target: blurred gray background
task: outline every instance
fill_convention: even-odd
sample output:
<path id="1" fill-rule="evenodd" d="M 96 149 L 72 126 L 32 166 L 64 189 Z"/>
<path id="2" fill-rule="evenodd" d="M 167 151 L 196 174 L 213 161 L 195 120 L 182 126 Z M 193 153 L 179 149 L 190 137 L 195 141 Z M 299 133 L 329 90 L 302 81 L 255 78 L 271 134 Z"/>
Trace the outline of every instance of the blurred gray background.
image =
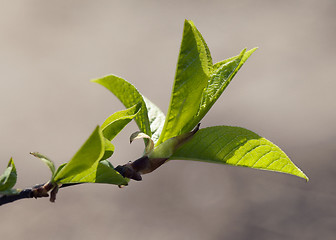
<path id="1" fill-rule="evenodd" d="M 48 199 L 23 200 L 0 207 L 0 239 L 183 239 L 335 239 L 336 233 L 336 149 L 336 99 L 335 95 L 336 33 L 336 0 L 233 1 L 85 1 L 1 0 L 0 8 L 0 172 L 4 170 L 9 159 L 13 156 L 19 175 L 17 187 L 23 188 L 45 182 L 51 176 L 45 165 L 29 155 L 29 151 L 38 151 L 52 158 L 57 165 L 69 160 L 97 125 L 112 113 L 124 108 L 106 89 L 88 80 L 112 73 L 129 80 L 146 96 L 167 112 L 182 33 L 184 18 L 193 20 L 207 42 L 215 62 L 236 55 L 244 48 L 259 47 L 202 122 L 202 127 L 217 125 L 232 125 L 245 127 L 269 139 L 281 147 L 310 178 L 310 182 L 289 175 L 221 165 L 181 161 L 170 162 L 151 174 L 145 175 L 142 182 L 132 182 L 124 190 L 112 185 L 83 185 L 60 190 L 55 204 L 49 203 Z M 143 151 L 142 140 L 129 146 L 128 139 L 130 134 L 138 129 L 133 122 L 115 140 L 116 151 L 112 161 L 116 165 L 138 158 Z"/>

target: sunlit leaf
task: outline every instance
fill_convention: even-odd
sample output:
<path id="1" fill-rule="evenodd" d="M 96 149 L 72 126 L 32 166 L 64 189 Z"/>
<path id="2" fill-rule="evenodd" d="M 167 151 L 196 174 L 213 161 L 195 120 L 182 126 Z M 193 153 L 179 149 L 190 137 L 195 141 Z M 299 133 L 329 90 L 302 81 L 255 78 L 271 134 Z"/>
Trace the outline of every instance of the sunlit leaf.
<path id="1" fill-rule="evenodd" d="M 126 108 L 129 108 L 141 102 L 141 109 L 139 113 L 135 118 L 135 120 L 140 130 L 150 136 L 152 135 L 150 129 L 150 125 L 146 105 L 141 95 L 138 91 L 133 85 L 121 78 L 113 75 L 109 75 L 99 79 L 97 79 L 92 81 L 100 84 L 105 87 L 109 90 L 123 103 Z"/>
<path id="2" fill-rule="evenodd" d="M 109 75 L 99 79 L 93 80 L 92 81 L 100 84 L 105 87 L 109 90 L 128 108 L 136 104 L 141 103 L 141 109 L 135 118 L 135 120 L 141 132 L 142 132 L 152 137 L 155 143 L 161 132 L 165 120 L 165 116 L 159 108 L 141 94 L 139 92 L 132 84 L 121 78 L 113 75 Z"/>
<path id="3" fill-rule="evenodd" d="M 111 141 L 133 118 L 138 114 L 141 108 L 141 103 L 139 103 L 127 109 L 117 112 L 113 114 L 105 120 L 101 127 L 103 134 L 105 138 Z"/>
<path id="4" fill-rule="evenodd" d="M 165 121 L 165 116 L 163 112 L 154 104 L 149 100 L 143 96 L 142 96 L 146 104 L 150 125 L 151 130 L 152 134 L 151 138 L 155 144 L 158 140 L 162 131 Z"/>
<path id="5" fill-rule="evenodd" d="M 13 159 L 11 158 L 8 163 L 7 167 L 3 174 L 0 177 L 0 192 L 7 191 L 9 191 L 15 186 L 17 178 L 17 174 Z"/>
<path id="6" fill-rule="evenodd" d="M 134 140 L 141 139 L 148 139 L 148 140 L 145 150 L 145 155 L 149 154 L 154 148 L 154 141 L 147 135 L 139 131 L 134 133 L 130 136 L 130 142 L 131 144 Z"/>
<path id="7" fill-rule="evenodd" d="M 104 138 L 104 145 L 105 149 L 104 152 L 105 150 L 103 157 L 100 159 L 103 160 L 110 158 L 113 155 L 115 148 L 113 144 L 108 139 Z"/>
<path id="8" fill-rule="evenodd" d="M 197 115 L 193 120 L 192 125 L 196 125 L 207 113 L 213 105 L 218 99 L 229 84 L 235 75 L 245 62 L 250 56 L 257 48 L 248 51 L 244 50 L 237 56 L 220 62 L 215 64 L 214 68 L 208 81 L 207 85 L 203 91 L 202 95 L 199 109 Z"/>
<path id="9" fill-rule="evenodd" d="M 110 141 L 129 123 L 138 113 L 141 107 L 141 103 L 138 103 L 130 108 L 117 112 L 108 117 L 104 122 L 101 127 L 104 138 L 105 144 L 105 152 L 103 158 L 102 156 L 102 160 L 106 159 L 112 156 L 112 155 L 114 151 L 114 147 L 112 143 Z"/>
<path id="10" fill-rule="evenodd" d="M 70 176 L 61 180 L 60 183 L 66 184 L 67 183 L 103 183 L 119 185 L 127 185 L 129 180 L 121 176 L 120 173 L 115 170 L 110 162 L 106 160 L 102 161 L 97 162 L 88 169 L 76 175 Z"/>
<path id="11" fill-rule="evenodd" d="M 101 131 L 98 125 L 96 128 L 88 139 L 84 144 L 69 162 L 58 171 L 54 178 L 54 182 L 61 182 L 62 179 L 68 178 L 77 175 L 90 168 L 96 163 L 103 157 L 105 151 L 104 144 L 104 139 Z"/>
<path id="12" fill-rule="evenodd" d="M 158 144 L 170 138 L 189 131 L 194 127 L 190 123 L 196 115 L 199 108 L 199 104 L 203 90 L 206 86 L 212 70 L 212 62 L 208 48 L 200 34 L 194 25 L 191 21 L 185 21 L 181 46 L 178 60 L 177 67 L 170 105 L 163 130 L 158 142 Z"/>
<path id="13" fill-rule="evenodd" d="M 248 51 L 243 50 L 240 55 L 228 59 L 220 62 L 213 65 L 210 52 L 202 36 L 195 26 L 192 21 L 185 21 L 183 35 L 180 52 L 177 65 L 175 80 L 168 112 L 163 130 L 157 144 L 161 143 L 172 137 L 191 131 L 201 120 L 220 96 L 242 65 L 255 50 L 255 49 Z"/>
<path id="14" fill-rule="evenodd" d="M 279 147 L 262 137 L 246 129 L 238 127 L 219 126 L 201 129 L 197 132 L 192 139 L 176 151 L 170 159 L 192 160 L 205 162 L 227 164 L 235 166 L 241 166 L 258 169 L 280 172 L 294 175 L 308 180 L 308 178 L 288 157 Z"/>
<path id="15" fill-rule="evenodd" d="M 52 160 L 51 160 L 47 157 L 37 152 L 31 152 L 30 154 L 38 158 L 46 164 L 49 168 L 52 174 L 52 178 L 54 176 L 55 172 L 55 166 Z"/>

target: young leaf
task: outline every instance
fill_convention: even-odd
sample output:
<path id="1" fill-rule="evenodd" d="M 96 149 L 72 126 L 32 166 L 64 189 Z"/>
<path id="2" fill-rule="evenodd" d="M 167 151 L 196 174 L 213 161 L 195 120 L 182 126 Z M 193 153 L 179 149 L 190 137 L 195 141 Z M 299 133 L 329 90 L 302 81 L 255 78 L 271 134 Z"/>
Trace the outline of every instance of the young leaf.
<path id="1" fill-rule="evenodd" d="M 132 84 L 121 78 L 113 75 L 111 75 L 98 79 L 92 81 L 100 84 L 105 87 L 109 90 L 123 103 L 125 107 L 130 107 L 140 102 L 141 104 L 141 109 L 135 120 L 141 132 L 143 132 L 148 135 L 153 137 L 154 142 L 156 142 L 162 130 L 165 121 L 165 117 L 161 110 L 155 105 L 150 101 L 138 92 L 138 91 Z"/>
<path id="2" fill-rule="evenodd" d="M 154 142 L 154 144 L 157 142 L 161 134 L 165 121 L 165 116 L 163 112 L 154 104 L 149 100 L 143 96 L 142 96 L 146 104 L 147 109 L 148 113 L 148 117 L 149 119 L 152 135 L 151 137 Z"/>
<path id="3" fill-rule="evenodd" d="M 123 177 L 120 173 L 115 170 L 110 162 L 106 160 L 105 160 L 94 163 L 89 169 L 88 169 L 76 175 L 70 176 L 59 181 L 59 183 L 65 184 L 72 183 L 103 183 L 119 185 L 127 185 L 129 180 Z"/>
<path id="4" fill-rule="evenodd" d="M 185 21 L 183 36 L 177 67 L 174 85 L 170 104 L 164 128 L 157 144 L 161 143 L 172 137 L 188 132 L 198 124 L 219 97 L 246 60 L 256 50 L 253 49 L 247 52 L 243 50 L 240 55 L 231 58 L 212 65 L 212 61 L 210 52 L 202 36 L 191 21 Z"/>
<path id="5" fill-rule="evenodd" d="M 136 104 L 141 103 L 141 108 L 140 112 L 135 119 L 138 126 L 141 131 L 151 136 L 150 125 L 149 123 L 147 109 L 144 101 L 141 95 L 138 91 L 133 85 L 121 78 L 113 75 L 109 75 L 99 79 L 92 80 L 92 81 L 100 84 L 105 87 L 109 90 L 123 103 L 126 108 L 130 108 Z"/>
<path id="6" fill-rule="evenodd" d="M 283 151 L 273 143 L 246 129 L 238 127 L 222 126 L 216 126 L 202 129 L 197 132 L 192 139 L 176 151 L 169 159 L 173 159 L 192 160 L 206 162 L 227 164 L 235 166 L 241 166 L 290 174 L 306 179 L 308 182 L 308 177 L 297 167 L 293 163 Z"/>
<path id="7" fill-rule="evenodd" d="M 108 139 L 104 138 L 104 145 L 105 149 L 104 150 L 104 154 L 102 158 L 100 159 L 103 160 L 110 158 L 113 155 L 115 148 L 113 144 Z"/>
<path id="8" fill-rule="evenodd" d="M 105 147 L 105 152 L 103 158 L 102 156 L 102 160 L 106 159 L 112 156 L 112 155 L 114 151 L 114 147 L 112 143 L 110 141 L 129 123 L 138 113 L 141 107 L 141 103 L 138 103 L 130 108 L 117 112 L 108 117 L 104 122 L 101 127 L 103 135 L 104 135 Z"/>
<path id="9" fill-rule="evenodd" d="M 16 184 L 17 176 L 16 167 L 15 167 L 13 159 L 11 158 L 8 163 L 7 167 L 3 174 L 0 177 L 0 192 L 10 191 L 15 185 Z"/>
<path id="10" fill-rule="evenodd" d="M 110 141 L 138 114 L 141 108 L 141 104 L 139 101 L 139 103 L 127 109 L 117 112 L 113 114 L 105 120 L 101 127 L 104 137 Z"/>
<path id="11" fill-rule="evenodd" d="M 141 139 L 148 139 L 148 142 L 145 149 L 145 155 L 148 155 L 154 148 L 154 141 L 147 135 L 139 131 L 134 133 L 130 136 L 130 142 L 131 144 L 134 140 Z"/>
<path id="12" fill-rule="evenodd" d="M 38 158 L 46 164 L 49 168 L 52 174 L 52 179 L 55 173 L 55 167 L 54 163 L 50 159 L 43 155 L 37 152 L 31 152 L 30 154 Z"/>
<path id="13" fill-rule="evenodd" d="M 84 144 L 69 162 L 64 166 L 63 166 L 61 170 L 57 172 L 53 180 L 58 183 L 61 183 L 61 180 L 77 175 L 86 170 L 89 169 L 103 157 L 105 151 L 104 144 L 104 139 L 101 130 L 98 125 L 96 128 L 88 139 Z"/>
<path id="14" fill-rule="evenodd" d="M 170 138 L 181 134 L 190 131 L 194 126 L 189 125 L 190 121 L 194 118 L 198 111 L 199 105 L 203 90 L 206 86 L 212 70 L 212 62 L 208 48 L 200 34 L 192 22 L 186 20 L 184 25 L 183 36 L 178 60 L 174 85 L 169 108 L 164 127 L 161 135 L 157 144 L 159 144 Z"/>
<path id="15" fill-rule="evenodd" d="M 199 111 L 198 110 L 197 116 L 193 120 L 192 125 L 196 125 L 206 114 L 221 95 L 225 89 L 229 84 L 235 75 L 245 62 L 250 56 L 257 48 L 255 48 L 248 51 L 244 50 L 237 56 L 231 58 L 220 62 L 215 64 L 209 80 L 205 89 L 202 94 Z"/>

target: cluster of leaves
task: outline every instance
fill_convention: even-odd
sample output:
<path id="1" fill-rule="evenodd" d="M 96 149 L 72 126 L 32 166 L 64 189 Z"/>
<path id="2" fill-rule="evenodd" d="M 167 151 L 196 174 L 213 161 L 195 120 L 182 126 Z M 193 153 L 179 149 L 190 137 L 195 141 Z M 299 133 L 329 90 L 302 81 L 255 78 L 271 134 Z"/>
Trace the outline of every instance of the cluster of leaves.
<path id="1" fill-rule="evenodd" d="M 51 160 L 39 153 L 31 153 L 47 164 L 51 171 L 52 175 L 49 182 L 54 186 L 77 183 L 105 183 L 119 185 L 127 185 L 129 180 L 121 175 L 108 160 L 114 152 L 114 145 L 110 142 L 133 118 L 141 130 L 130 139 L 143 138 L 146 145 L 145 154 L 153 158 L 164 158 L 168 160 L 192 160 L 233 165 L 280 172 L 295 175 L 308 180 L 307 176 L 295 166 L 283 151 L 273 143 L 244 128 L 227 126 L 217 126 L 200 129 L 192 138 L 177 149 L 173 148 L 168 144 L 170 140 L 189 132 L 197 125 L 213 105 L 245 62 L 256 49 L 242 51 L 236 56 L 213 64 L 210 52 L 202 36 L 192 22 L 185 20 L 182 42 L 178 60 L 176 74 L 169 109 L 166 117 L 159 108 L 141 94 L 132 84 L 117 76 L 111 75 L 92 81 L 102 85 L 112 92 L 124 105 L 127 109 L 115 113 L 108 117 L 102 125 L 96 127 L 91 135 L 70 161 L 60 166 L 57 170 Z M 21 190 L 13 188 L 15 184 L 17 175 L 14 163 L 11 159 L 6 170 L 0 178 L 0 194 L 15 194 Z"/>

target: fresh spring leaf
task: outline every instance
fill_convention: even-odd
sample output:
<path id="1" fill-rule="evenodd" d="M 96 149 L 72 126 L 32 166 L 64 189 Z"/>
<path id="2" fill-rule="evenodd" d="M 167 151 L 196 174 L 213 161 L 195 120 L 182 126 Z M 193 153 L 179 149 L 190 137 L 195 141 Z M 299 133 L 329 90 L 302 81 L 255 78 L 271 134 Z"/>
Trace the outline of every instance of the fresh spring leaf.
<path id="1" fill-rule="evenodd" d="M 69 162 L 55 175 L 54 180 L 56 182 L 62 183 L 62 179 L 64 179 L 80 174 L 84 171 L 90 168 L 97 162 L 101 159 L 104 154 L 104 139 L 101 131 L 98 125 L 91 135 L 84 144 Z"/>
<path id="2" fill-rule="evenodd" d="M 297 167 L 293 164 L 286 154 L 278 147 L 273 143 L 246 129 L 238 127 L 222 126 L 216 126 L 199 130 L 192 139 L 180 148 L 172 155 L 170 159 L 192 160 L 205 162 L 226 164 L 236 166 L 241 166 L 290 174 L 306 179 L 308 182 L 308 177 Z"/>
<path id="3" fill-rule="evenodd" d="M 142 95 L 143 98 L 146 104 L 150 126 L 152 134 L 151 139 L 153 140 L 154 144 L 157 142 L 161 134 L 164 124 L 165 120 L 165 116 L 163 112 L 153 103 L 145 97 Z"/>
<path id="4" fill-rule="evenodd" d="M 65 178 L 61 180 L 61 183 L 103 183 L 119 185 L 127 185 L 129 180 L 121 176 L 120 173 L 116 171 L 111 163 L 107 160 L 102 160 L 104 161 L 99 161 L 95 163 L 92 167 L 84 171 L 79 174 Z"/>
<path id="5" fill-rule="evenodd" d="M 127 109 L 117 112 L 113 114 L 105 120 L 101 127 L 104 137 L 110 141 L 138 114 L 141 108 L 141 104 L 140 102 Z"/>
<path id="6" fill-rule="evenodd" d="M 68 163 L 61 165 L 55 174 L 54 182 L 65 184 L 68 183 L 107 183 L 119 185 L 127 185 L 128 180 L 122 177 L 113 167 L 111 163 L 106 160 L 101 161 L 101 160 L 106 149 L 105 145 L 107 140 L 110 143 L 107 139 L 103 137 L 102 131 L 99 125 L 94 131 L 89 138 L 75 155 Z M 114 150 L 112 143 L 108 149 L 112 146 Z"/>
<path id="7" fill-rule="evenodd" d="M 102 160 L 106 159 L 112 156 L 112 155 L 114 151 L 114 147 L 112 143 L 110 141 L 129 123 L 139 112 L 141 108 L 141 103 L 139 103 L 127 109 L 117 112 L 113 114 L 105 120 L 101 127 L 103 135 L 105 139 L 105 152 L 103 158 L 102 156 Z"/>
<path id="8" fill-rule="evenodd" d="M 120 185 L 126 185 L 128 180 L 122 177 L 113 167 L 108 161 L 101 161 L 111 157 L 114 151 L 114 146 L 110 141 L 138 114 L 141 108 L 141 104 L 137 104 L 127 109 L 117 112 L 113 114 L 104 121 L 101 128 L 97 127 L 87 141 L 75 155 L 67 164 L 60 166 L 55 175 L 54 181 L 61 183 L 89 182 L 100 183 L 108 183 Z"/>
<path id="9" fill-rule="evenodd" d="M 54 175 L 55 176 L 57 176 L 60 171 L 68 164 L 66 163 L 64 163 L 60 165 L 57 169 Z M 53 178 L 52 180 L 54 180 Z"/>
<path id="10" fill-rule="evenodd" d="M 38 158 L 46 164 L 49 168 L 52 174 L 52 178 L 54 177 L 55 171 L 55 166 L 53 162 L 54 161 L 52 161 L 47 157 L 37 152 L 31 152 L 30 154 Z"/>
<path id="11" fill-rule="evenodd" d="M 170 105 L 163 130 L 157 144 L 161 143 L 172 137 L 191 131 L 200 121 L 219 97 L 243 64 L 255 49 L 248 51 L 243 50 L 240 55 L 220 62 L 213 65 L 210 52 L 202 36 L 195 26 L 192 21 L 185 21 L 182 41 L 178 61 L 174 85 Z"/>
<path id="12" fill-rule="evenodd" d="M 130 136 L 130 142 L 131 144 L 134 140 L 141 139 L 148 139 L 148 143 L 145 149 L 145 155 L 147 155 L 151 152 L 153 151 L 154 147 L 154 141 L 147 135 L 139 131 L 134 133 Z"/>
<path id="13" fill-rule="evenodd" d="M 141 131 L 151 136 L 149 120 L 148 119 L 147 109 L 141 95 L 138 91 L 134 86 L 123 79 L 119 77 L 113 75 L 109 75 L 99 79 L 92 80 L 92 81 L 100 84 L 105 87 L 109 90 L 123 103 L 126 108 L 130 108 L 136 104 L 141 103 L 141 108 L 140 112 L 135 119 L 138 126 Z"/>
<path id="14" fill-rule="evenodd" d="M 104 144 L 105 148 L 103 157 L 100 159 L 103 160 L 110 158 L 113 155 L 115 148 L 114 146 L 108 139 L 104 138 Z"/>
<path id="15" fill-rule="evenodd" d="M 111 75 L 98 79 L 92 81 L 100 84 L 105 87 L 113 93 L 124 105 L 127 108 L 139 103 L 141 104 L 141 109 L 138 115 L 134 118 L 140 130 L 151 137 L 153 136 L 153 140 L 156 141 L 162 129 L 165 119 L 165 117 L 161 110 L 147 99 L 145 99 L 133 85 L 125 80 L 119 77 L 112 75 Z"/>
<path id="16" fill-rule="evenodd" d="M 6 170 L 4 172 L 0 177 L 0 192 L 7 192 L 9 191 L 15 186 L 17 178 L 17 174 L 13 159 L 11 158 L 8 163 Z"/>
<path id="17" fill-rule="evenodd" d="M 231 58 L 215 64 L 209 80 L 206 87 L 203 91 L 202 95 L 199 109 L 196 117 L 190 125 L 195 125 L 200 122 L 200 121 L 206 114 L 221 95 L 225 89 L 229 84 L 235 75 L 242 66 L 251 55 L 257 48 L 255 48 L 248 51 L 244 50 L 237 56 Z"/>
<path id="18" fill-rule="evenodd" d="M 193 128 L 186 125 L 194 118 L 198 111 L 198 103 L 201 98 L 203 90 L 205 87 L 212 71 L 212 59 L 211 61 L 207 45 L 192 22 L 186 20 L 184 26 L 182 41 L 177 66 L 176 75 L 169 108 L 164 128 L 158 142 L 158 144 L 172 137 L 179 135 L 192 129 Z"/>

